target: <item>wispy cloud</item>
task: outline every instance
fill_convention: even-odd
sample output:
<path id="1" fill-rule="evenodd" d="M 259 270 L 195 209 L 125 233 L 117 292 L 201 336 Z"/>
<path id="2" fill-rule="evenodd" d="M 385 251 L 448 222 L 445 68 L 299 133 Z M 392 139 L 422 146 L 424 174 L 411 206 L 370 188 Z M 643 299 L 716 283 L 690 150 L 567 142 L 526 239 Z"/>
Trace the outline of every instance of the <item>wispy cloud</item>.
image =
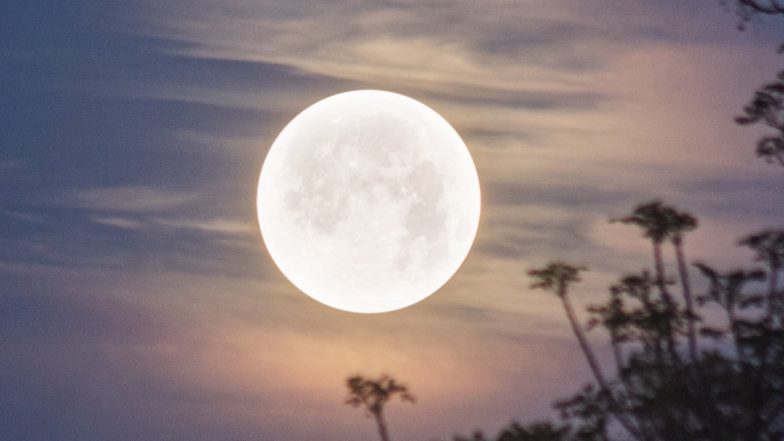
<path id="1" fill-rule="evenodd" d="M 73 196 L 73 200 L 76 205 L 87 209 L 103 211 L 136 212 L 143 213 L 167 211 L 184 207 L 198 200 L 198 195 L 190 192 L 162 190 L 157 188 L 140 186 L 121 186 L 117 187 L 88 189 L 79 191 Z"/>
<path id="2" fill-rule="evenodd" d="M 213 233 L 233 235 L 235 234 L 244 235 L 257 232 L 257 226 L 253 223 L 236 220 L 224 219 L 197 220 L 193 219 L 154 219 L 153 222 L 159 225 L 175 228 L 179 228 Z"/>
<path id="3" fill-rule="evenodd" d="M 14 211 L 10 210 L 0 209 L 0 216 L 5 216 L 5 217 L 25 222 L 36 224 L 41 224 L 45 222 L 45 218 L 41 215 L 22 212 Z"/>
<path id="4" fill-rule="evenodd" d="M 96 216 L 91 219 L 98 224 L 110 226 L 122 229 L 140 230 L 149 229 L 170 229 L 209 233 L 224 235 L 246 235 L 257 232 L 257 226 L 252 223 L 237 220 L 225 219 L 218 219 L 200 220 L 188 218 L 172 218 L 150 217 L 138 216 L 134 218 L 111 216 L 106 217 L 102 216 Z"/>

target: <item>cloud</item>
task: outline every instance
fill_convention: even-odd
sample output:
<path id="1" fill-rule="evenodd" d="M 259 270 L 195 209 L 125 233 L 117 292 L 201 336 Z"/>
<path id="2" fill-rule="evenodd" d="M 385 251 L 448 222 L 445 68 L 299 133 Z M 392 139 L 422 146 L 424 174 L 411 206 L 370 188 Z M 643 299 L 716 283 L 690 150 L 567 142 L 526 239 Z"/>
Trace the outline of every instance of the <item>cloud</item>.
<path id="1" fill-rule="evenodd" d="M 235 220 L 225 219 L 196 220 L 194 219 L 157 219 L 153 221 L 162 226 L 207 232 L 212 233 L 232 235 L 245 235 L 257 232 L 257 227 L 254 223 Z"/>
<path id="2" fill-rule="evenodd" d="M 156 18 L 139 24 L 150 34 L 191 41 L 196 44 L 183 51 L 193 56 L 273 62 L 297 67 L 306 71 L 372 84 L 387 85 L 403 89 L 429 82 L 430 88 L 450 83 L 470 92 L 471 88 L 494 86 L 501 90 L 513 88 L 521 83 L 547 85 L 554 91 L 568 87 L 587 86 L 600 79 L 617 60 L 631 49 L 688 41 L 697 44 L 719 44 L 726 35 L 710 25 L 711 19 L 695 20 L 697 12 L 707 15 L 703 9 L 669 4 L 665 7 L 631 7 L 620 2 L 607 0 L 587 10 L 567 1 L 547 2 L 529 1 L 511 6 L 505 1 L 403 2 L 341 1 L 331 2 L 328 8 L 278 1 L 262 3 L 234 2 L 229 6 L 209 0 L 189 1 L 191 7 L 185 12 L 174 4 L 148 6 Z M 716 7 L 709 16 L 724 18 L 731 28 L 733 18 Z M 222 10 L 220 16 L 210 11 Z"/>
<path id="3" fill-rule="evenodd" d="M 566 42 L 590 46 L 606 40 L 607 31 L 600 26 L 571 17 L 553 17 L 558 7 L 503 8 L 507 15 L 494 14 L 494 5 L 455 1 L 438 7 L 432 4 L 374 4 L 366 2 L 334 2 L 320 13 L 304 8 L 287 8 L 282 2 L 268 2 L 263 5 L 236 4 L 219 17 L 205 13 L 217 5 L 203 0 L 190 16 L 190 25 L 186 24 L 167 7 L 157 10 L 158 20 L 146 24 L 152 34 L 173 36 L 198 42 L 200 46 L 185 51 L 193 56 L 247 60 L 252 59 L 291 65 L 307 71 L 374 84 L 387 84 L 404 88 L 430 81 L 434 88 L 440 83 L 469 86 L 493 86 L 503 90 L 516 83 L 513 78 L 528 78 L 527 82 L 565 86 L 569 84 L 561 69 L 575 69 L 580 64 L 593 69 L 605 64 L 597 53 L 582 57 L 582 51 L 569 47 Z M 212 26 L 204 27 L 200 23 L 208 20 Z M 577 64 L 578 56 L 586 59 Z"/>
<path id="4" fill-rule="evenodd" d="M 139 229 L 144 228 L 144 223 L 135 220 L 118 217 L 96 217 L 91 220 L 99 224 L 111 226 L 122 229 Z"/>
<path id="5" fill-rule="evenodd" d="M 683 203 L 699 211 L 700 215 L 723 219 L 730 221 L 749 221 L 748 213 L 754 213 L 754 223 L 761 227 L 775 225 L 781 221 L 784 209 L 779 202 L 784 191 L 784 180 L 778 179 L 780 174 L 779 170 L 762 170 L 755 176 L 697 176 L 692 179 L 679 181 L 678 186 L 683 189 L 685 197 Z M 766 166 L 759 163 L 761 168 Z"/>
<path id="6" fill-rule="evenodd" d="M 19 221 L 36 224 L 40 224 L 45 223 L 45 219 L 42 216 L 34 214 L 1 209 L 0 210 L 0 215 Z"/>
<path id="7" fill-rule="evenodd" d="M 92 221 L 102 225 L 112 226 L 120 229 L 139 230 L 145 229 L 180 230 L 203 233 L 222 235 L 236 235 L 245 236 L 252 233 L 255 234 L 257 230 L 257 226 L 252 223 L 229 219 L 212 219 L 204 220 L 180 218 L 140 217 L 132 218 L 112 216 L 108 217 L 99 216 L 92 218 Z"/>
<path id="8" fill-rule="evenodd" d="M 592 187 L 562 184 L 543 185 L 538 183 L 504 182 L 493 182 L 485 190 L 485 199 L 489 204 L 502 206 L 509 205 L 520 205 L 543 204 L 566 207 L 573 209 L 588 205 L 592 208 L 607 208 L 615 206 L 629 199 L 628 190 L 616 188 L 603 188 L 599 186 Z"/>
<path id="9" fill-rule="evenodd" d="M 75 194 L 74 201 L 78 206 L 92 210 L 109 211 L 140 212 L 155 212 L 166 211 L 183 207 L 193 203 L 198 199 L 197 195 L 186 192 L 161 190 L 154 188 L 139 186 L 121 186 L 121 187 L 90 189 L 80 191 Z"/>

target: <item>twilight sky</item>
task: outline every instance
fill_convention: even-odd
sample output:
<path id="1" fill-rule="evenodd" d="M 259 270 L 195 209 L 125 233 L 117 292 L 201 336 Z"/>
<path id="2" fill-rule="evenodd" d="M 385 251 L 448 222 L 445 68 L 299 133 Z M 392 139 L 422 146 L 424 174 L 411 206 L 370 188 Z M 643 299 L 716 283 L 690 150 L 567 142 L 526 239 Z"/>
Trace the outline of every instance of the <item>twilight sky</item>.
<path id="1" fill-rule="evenodd" d="M 628 212 L 635 203 L 658 197 L 699 215 L 703 227 L 688 238 L 690 256 L 728 267 L 750 257 L 733 244 L 745 232 L 782 222 L 783 172 L 754 158 L 753 143 L 761 131 L 732 123 L 757 86 L 773 77 L 782 64 L 774 49 L 784 36 L 774 20 L 754 22 L 746 32 L 736 31 L 737 18 L 714 1 L 438 0 L 335 1 L 269 0 L 67 1 L 13 0 L 0 11 L 0 411 L 0 440 L 220 440 L 323 441 L 374 439 L 374 426 L 358 411 L 342 404 L 347 375 L 391 373 L 410 386 L 420 402 L 389 405 L 389 422 L 395 439 L 428 440 L 482 428 L 491 433 L 513 419 L 524 421 L 551 416 L 550 403 L 577 389 L 589 376 L 556 298 L 529 290 L 525 270 L 557 257 L 592 267 L 576 294 L 581 304 L 597 301 L 615 276 L 647 266 L 649 249 L 632 228 L 607 224 L 608 217 Z M 382 315 L 357 315 L 329 309 L 298 293 L 273 266 L 258 233 L 255 205 L 257 176 L 269 145 L 283 126 L 306 106 L 328 95 L 357 88 L 385 89 L 409 95 L 438 111 L 461 133 L 477 165 L 483 192 L 483 211 L 477 241 L 462 268 L 440 292 L 409 309 Z"/>

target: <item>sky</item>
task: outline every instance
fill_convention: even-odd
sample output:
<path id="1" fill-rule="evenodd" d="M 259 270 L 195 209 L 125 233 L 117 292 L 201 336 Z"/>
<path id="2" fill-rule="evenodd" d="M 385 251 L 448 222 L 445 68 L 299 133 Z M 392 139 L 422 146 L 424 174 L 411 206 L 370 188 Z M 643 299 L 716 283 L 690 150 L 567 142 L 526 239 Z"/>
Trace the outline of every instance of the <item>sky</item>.
<path id="1" fill-rule="evenodd" d="M 781 21 L 758 19 L 741 33 L 735 16 L 717 1 L 539 0 L 401 0 L 308 2 L 299 0 L 11 1 L 0 13 L 0 416 L 1 440 L 213 440 L 328 441 L 374 439 L 373 422 L 344 403 L 348 375 L 390 373 L 409 386 L 419 402 L 389 404 L 388 417 L 393 439 L 434 440 L 480 428 L 492 433 L 508 423 L 554 417 L 550 404 L 576 391 L 590 376 L 556 298 L 530 289 L 526 270 L 562 258 L 591 268 L 573 294 L 579 306 L 599 301 L 614 278 L 649 266 L 650 248 L 634 229 L 607 222 L 656 196 L 699 216 L 702 227 L 686 239 L 688 256 L 727 268 L 749 262 L 751 255 L 735 245 L 741 235 L 782 221 L 783 172 L 753 157 L 754 142 L 764 131 L 732 122 L 757 87 L 780 71 Z M 482 189 L 482 217 L 473 249 L 456 275 L 439 292 L 411 308 L 387 314 L 353 314 L 330 309 L 299 293 L 274 266 L 259 235 L 255 203 L 258 175 L 269 146 L 286 123 L 308 105 L 335 93 L 368 87 L 408 94 L 442 114 L 464 138 L 476 164 Z M 602 352 L 606 339 L 594 331 L 590 338 Z"/>

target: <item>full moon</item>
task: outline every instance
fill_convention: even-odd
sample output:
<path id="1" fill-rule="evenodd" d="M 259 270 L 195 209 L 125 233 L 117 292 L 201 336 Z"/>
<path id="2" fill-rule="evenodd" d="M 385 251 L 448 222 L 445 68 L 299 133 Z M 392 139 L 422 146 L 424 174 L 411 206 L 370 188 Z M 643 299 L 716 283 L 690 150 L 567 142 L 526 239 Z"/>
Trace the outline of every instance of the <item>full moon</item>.
<path id="1" fill-rule="evenodd" d="M 305 109 L 284 128 L 272 145 L 263 164 L 258 185 L 257 208 L 262 238 L 273 260 L 288 280 L 300 290 L 317 301 L 340 310 L 363 313 L 376 313 L 397 310 L 421 301 L 443 286 L 456 272 L 468 254 L 477 230 L 480 213 L 480 189 L 476 169 L 466 145 L 448 122 L 429 107 L 411 98 L 396 93 L 374 90 L 357 90 L 338 94 L 322 100 Z"/>

